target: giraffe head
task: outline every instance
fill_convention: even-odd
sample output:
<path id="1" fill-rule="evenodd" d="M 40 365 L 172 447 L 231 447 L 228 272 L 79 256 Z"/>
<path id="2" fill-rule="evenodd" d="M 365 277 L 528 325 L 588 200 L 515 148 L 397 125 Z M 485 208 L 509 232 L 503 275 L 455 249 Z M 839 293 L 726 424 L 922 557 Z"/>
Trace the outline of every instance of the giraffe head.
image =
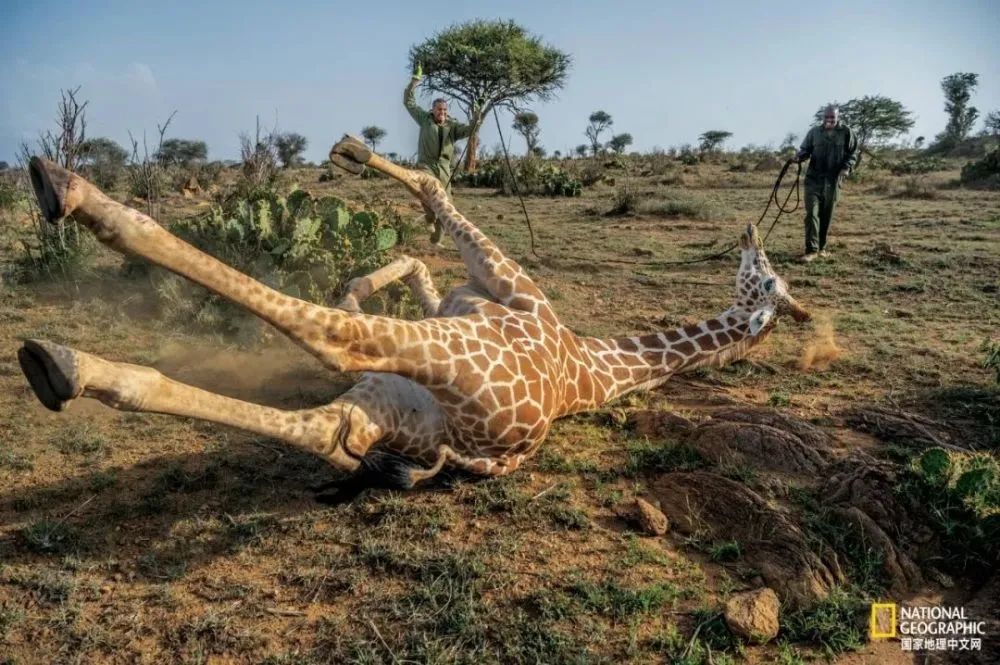
<path id="1" fill-rule="evenodd" d="M 749 223 L 746 230 L 740 237 L 741 263 L 737 277 L 736 306 L 750 314 L 750 334 L 756 335 L 772 327 L 777 317 L 783 315 L 791 315 L 797 322 L 804 322 L 811 319 L 810 313 L 797 303 L 789 293 L 787 285 L 774 271 L 769 262 L 763 247 L 763 243 L 755 225 Z"/>

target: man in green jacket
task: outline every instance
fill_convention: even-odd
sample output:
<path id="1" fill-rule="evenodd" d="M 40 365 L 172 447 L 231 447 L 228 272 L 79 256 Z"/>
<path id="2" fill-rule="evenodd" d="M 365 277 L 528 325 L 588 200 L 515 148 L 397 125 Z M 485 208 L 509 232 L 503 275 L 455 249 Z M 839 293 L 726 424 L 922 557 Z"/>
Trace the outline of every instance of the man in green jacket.
<path id="1" fill-rule="evenodd" d="M 826 256 L 827 235 L 843 181 L 851 172 L 857 161 L 858 153 L 856 136 L 850 128 L 839 121 L 839 109 L 833 104 L 824 109 L 822 125 L 810 129 L 793 161 L 798 163 L 809 157 L 809 164 L 805 179 L 805 205 L 806 209 L 805 224 L 805 251 L 801 261 L 811 262 L 818 256 Z"/>
<path id="2" fill-rule="evenodd" d="M 469 137 L 472 131 L 472 127 L 449 118 L 447 101 L 442 98 L 435 99 L 429 112 L 418 105 L 415 99 L 414 91 L 422 78 L 422 69 L 419 64 L 404 92 L 404 105 L 419 127 L 418 152 L 418 163 L 419 167 L 429 170 L 439 179 L 450 196 L 451 192 L 452 164 L 455 152 L 455 141 Z M 433 226 L 431 242 L 438 245 L 441 241 L 442 228 L 428 209 L 426 213 L 427 224 Z"/>

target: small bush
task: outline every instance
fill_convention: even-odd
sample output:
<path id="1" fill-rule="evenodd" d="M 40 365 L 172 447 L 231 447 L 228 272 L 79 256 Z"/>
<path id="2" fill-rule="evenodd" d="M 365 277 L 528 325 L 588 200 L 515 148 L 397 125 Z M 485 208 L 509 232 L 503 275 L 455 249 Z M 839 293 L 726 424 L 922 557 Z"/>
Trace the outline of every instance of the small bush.
<path id="1" fill-rule="evenodd" d="M 96 240 L 87 232 L 82 230 L 69 218 L 56 224 L 49 224 L 36 213 L 32 241 L 22 241 L 22 254 L 17 261 L 15 270 L 19 282 L 32 282 L 48 280 L 61 281 L 72 281 L 87 275 L 92 271 L 96 254 Z"/>
<path id="2" fill-rule="evenodd" d="M 939 157 L 914 157 L 896 162 L 891 162 L 886 165 L 894 175 L 917 175 L 940 171 L 946 171 L 949 167 L 947 163 Z"/>
<path id="3" fill-rule="evenodd" d="M 474 173 L 457 175 L 456 181 L 471 187 L 482 187 L 497 188 L 508 196 L 516 191 L 527 194 L 556 197 L 574 197 L 582 194 L 583 183 L 558 166 L 535 157 L 512 161 L 515 176 L 513 179 L 504 159 L 492 159 L 481 162 Z"/>
<path id="4" fill-rule="evenodd" d="M 903 188 L 894 195 L 898 198 L 903 198 L 927 200 L 933 200 L 939 198 L 939 192 L 924 180 L 917 177 L 909 177 L 904 180 Z"/>
<path id="5" fill-rule="evenodd" d="M 1000 148 L 997 148 L 979 160 L 966 164 L 961 170 L 961 184 L 983 187 L 1000 187 Z"/>
<path id="6" fill-rule="evenodd" d="M 0 213 L 5 213 L 14 211 L 24 202 L 25 198 L 23 190 L 18 185 L 16 180 L 11 173 L 5 171 L 0 174 Z"/>
<path id="7" fill-rule="evenodd" d="M 640 201 L 638 205 L 638 211 L 644 214 L 670 218 L 682 218 L 707 221 L 713 218 L 715 210 L 703 200 L 691 197 L 668 193 L 657 197 Z"/>
<path id="8" fill-rule="evenodd" d="M 623 215 L 634 214 L 639 210 L 640 202 L 640 195 L 628 185 L 617 188 L 612 199 L 612 206 L 608 213 L 610 215 Z"/>

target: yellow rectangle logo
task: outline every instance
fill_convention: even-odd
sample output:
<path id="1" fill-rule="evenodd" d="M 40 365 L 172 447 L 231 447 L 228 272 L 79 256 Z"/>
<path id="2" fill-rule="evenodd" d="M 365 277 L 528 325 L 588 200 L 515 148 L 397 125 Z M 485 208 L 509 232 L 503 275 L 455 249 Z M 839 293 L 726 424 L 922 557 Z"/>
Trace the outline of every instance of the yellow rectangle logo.
<path id="1" fill-rule="evenodd" d="M 871 607 L 870 630 L 870 639 L 887 639 L 896 637 L 897 615 L 897 607 L 895 603 L 873 603 Z"/>

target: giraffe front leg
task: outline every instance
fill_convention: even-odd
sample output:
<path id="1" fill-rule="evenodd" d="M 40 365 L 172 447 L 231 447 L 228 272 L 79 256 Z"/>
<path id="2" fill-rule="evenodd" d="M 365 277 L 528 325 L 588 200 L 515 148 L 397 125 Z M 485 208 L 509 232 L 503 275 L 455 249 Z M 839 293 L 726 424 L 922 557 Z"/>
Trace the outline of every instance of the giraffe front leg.
<path id="1" fill-rule="evenodd" d="M 356 471 L 369 448 L 385 434 L 383 428 L 371 419 L 363 405 L 343 396 L 329 405 L 316 408 L 292 411 L 263 406 L 217 394 L 170 379 L 153 368 L 110 361 L 47 341 L 27 340 L 18 353 L 20 365 L 37 397 L 48 409 L 62 411 L 72 400 L 82 397 L 94 398 L 118 410 L 152 412 L 195 418 L 227 425 L 279 439 L 320 456 L 345 473 Z"/>
<path id="2" fill-rule="evenodd" d="M 441 298 L 433 283 L 429 271 L 423 262 L 408 256 L 403 256 L 396 259 L 386 266 L 366 276 L 353 279 L 348 284 L 345 294 L 335 307 L 352 312 L 360 312 L 360 303 L 390 283 L 399 280 L 404 281 L 419 301 L 425 318 L 437 315 L 440 306 Z"/>

